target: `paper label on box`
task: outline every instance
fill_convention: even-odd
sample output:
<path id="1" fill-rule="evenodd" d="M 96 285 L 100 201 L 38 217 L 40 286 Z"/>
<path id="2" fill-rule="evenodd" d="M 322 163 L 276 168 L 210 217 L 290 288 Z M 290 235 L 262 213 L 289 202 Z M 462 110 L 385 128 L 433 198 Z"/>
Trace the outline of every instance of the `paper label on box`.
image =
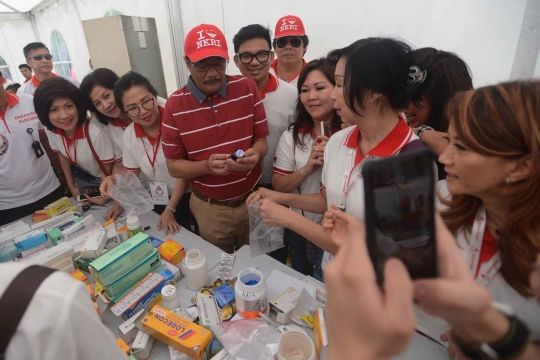
<path id="1" fill-rule="evenodd" d="M 132 305 L 135 303 L 155 286 L 165 278 L 159 274 L 152 274 L 142 283 L 137 288 L 133 290 L 118 302 L 115 306 L 111 307 L 111 311 L 117 316 L 119 316 Z"/>
<path id="2" fill-rule="evenodd" d="M 168 193 L 167 184 L 164 182 L 149 182 L 150 186 L 151 194 L 153 200 L 153 204 L 156 205 L 167 205 L 169 201 L 169 197 Z"/>

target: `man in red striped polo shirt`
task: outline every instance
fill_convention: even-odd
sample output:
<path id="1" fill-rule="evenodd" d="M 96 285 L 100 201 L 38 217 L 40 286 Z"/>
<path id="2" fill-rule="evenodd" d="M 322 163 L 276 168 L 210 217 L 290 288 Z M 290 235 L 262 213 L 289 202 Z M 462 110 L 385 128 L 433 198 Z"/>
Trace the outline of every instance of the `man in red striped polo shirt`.
<path id="1" fill-rule="evenodd" d="M 162 145 L 170 174 L 174 177 L 190 179 L 193 191 L 189 206 L 199 225 L 201 237 L 213 244 L 230 253 L 248 243 L 249 233 L 249 220 L 246 208 L 243 203 L 249 194 L 258 186 L 261 176 L 260 162 L 268 151 L 266 140 L 268 129 L 265 111 L 257 86 L 253 80 L 239 76 L 226 76 L 225 71 L 229 59 L 227 43 L 222 32 L 214 25 L 202 24 L 191 30 L 186 37 L 184 50 L 186 55 L 184 61 L 191 75 L 186 86 L 172 94 L 166 105 L 162 126 Z M 235 160 L 230 155 L 237 150 L 243 150 L 244 156 Z"/>

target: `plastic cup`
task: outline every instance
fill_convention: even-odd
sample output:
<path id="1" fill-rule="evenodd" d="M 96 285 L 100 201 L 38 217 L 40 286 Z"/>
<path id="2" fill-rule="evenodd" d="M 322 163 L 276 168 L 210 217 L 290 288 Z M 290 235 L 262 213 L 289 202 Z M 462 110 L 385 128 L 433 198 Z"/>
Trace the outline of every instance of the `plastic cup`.
<path id="1" fill-rule="evenodd" d="M 279 344 L 277 356 L 278 360 L 290 360 L 290 355 L 296 351 L 301 351 L 304 355 L 305 360 L 316 360 L 316 352 L 314 344 L 310 337 L 303 332 L 294 329 L 283 333 L 282 337 Z"/>

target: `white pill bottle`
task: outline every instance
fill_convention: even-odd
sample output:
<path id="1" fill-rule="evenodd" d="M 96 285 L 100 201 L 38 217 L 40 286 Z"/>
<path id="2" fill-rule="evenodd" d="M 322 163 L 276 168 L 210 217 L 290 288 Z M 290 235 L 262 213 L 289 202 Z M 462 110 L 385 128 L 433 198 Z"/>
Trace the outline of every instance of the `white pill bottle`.
<path id="1" fill-rule="evenodd" d="M 182 263 L 182 268 L 186 277 L 187 287 L 191 290 L 197 291 L 208 284 L 208 278 L 209 280 L 206 258 L 200 251 L 196 249 L 192 249 L 187 252 L 185 257 Z"/>
<path id="2" fill-rule="evenodd" d="M 267 298 L 267 286 L 262 274 L 259 270 L 253 268 L 249 268 L 241 271 L 238 276 L 235 286 L 235 298 L 238 313 L 245 318 L 254 318 L 259 317 L 259 313 L 265 313 L 268 305 Z"/>

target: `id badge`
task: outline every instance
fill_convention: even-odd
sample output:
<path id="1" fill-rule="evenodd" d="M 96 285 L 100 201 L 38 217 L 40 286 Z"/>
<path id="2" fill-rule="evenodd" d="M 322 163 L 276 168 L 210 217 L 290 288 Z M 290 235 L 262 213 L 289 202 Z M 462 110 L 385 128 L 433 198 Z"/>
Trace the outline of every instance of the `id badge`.
<path id="1" fill-rule="evenodd" d="M 149 182 L 151 194 L 153 200 L 153 204 L 156 205 L 167 205 L 169 201 L 169 197 L 168 193 L 167 184 L 164 182 Z"/>

